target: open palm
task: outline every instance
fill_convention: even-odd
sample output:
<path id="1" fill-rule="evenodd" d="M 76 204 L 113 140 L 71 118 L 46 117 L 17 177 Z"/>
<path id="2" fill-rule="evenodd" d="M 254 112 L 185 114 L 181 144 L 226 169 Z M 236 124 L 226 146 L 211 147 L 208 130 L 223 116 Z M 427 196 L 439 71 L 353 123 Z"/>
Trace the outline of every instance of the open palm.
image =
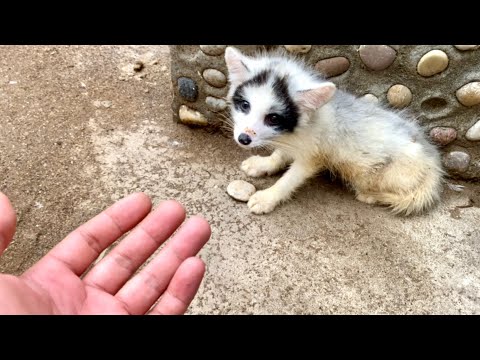
<path id="1" fill-rule="evenodd" d="M 0 275 L 0 314 L 184 314 L 195 295 L 202 280 L 205 269 L 204 262 L 195 256 L 210 237 L 210 227 L 203 218 L 196 216 L 188 220 L 158 254 L 142 270 L 135 274 L 141 266 L 177 229 L 185 219 L 185 209 L 175 201 L 162 202 L 155 211 L 151 212 L 151 201 L 145 194 L 139 193 L 126 197 L 72 232 L 37 263 L 20 276 Z M 14 236 L 16 219 L 13 209 L 5 195 L 0 192 L 0 255 Z M 130 230 L 129 234 L 99 262 L 89 269 L 91 265 L 106 248 Z"/>

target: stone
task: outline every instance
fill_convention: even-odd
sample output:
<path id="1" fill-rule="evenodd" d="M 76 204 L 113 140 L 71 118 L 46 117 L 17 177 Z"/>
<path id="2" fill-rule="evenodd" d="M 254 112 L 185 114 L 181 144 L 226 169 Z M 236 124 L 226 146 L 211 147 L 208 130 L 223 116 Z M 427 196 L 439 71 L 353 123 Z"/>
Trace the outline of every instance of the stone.
<path id="1" fill-rule="evenodd" d="M 138 60 L 134 63 L 133 70 L 137 72 L 141 71 L 144 67 L 144 63 L 142 61 Z"/>
<path id="2" fill-rule="evenodd" d="M 421 76 L 428 77 L 443 72 L 447 68 L 449 63 L 449 59 L 446 53 L 440 50 L 432 50 L 422 56 L 420 60 L 417 65 L 417 71 Z"/>
<path id="3" fill-rule="evenodd" d="M 385 69 L 389 67 L 394 61 L 396 57 L 396 51 L 389 46 L 385 45 L 361 45 L 359 48 L 359 54 L 362 61 L 369 69 L 376 71 L 380 71 Z"/>
<path id="4" fill-rule="evenodd" d="M 366 94 L 362 97 L 365 101 L 366 100 L 373 103 L 378 103 L 379 101 L 378 97 L 374 96 L 376 95 L 370 94 Z"/>
<path id="5" fill-rule="evenodd" d="M 480 141 L 480 120 L 478 120 L 467 132 L 465 136 L 468 140 L 473 141 Z"/>
<path id="6" fill-rule="evenodd" d="M 95 100 L 93 103 L 94 106 L 98 108 L 109 108 L 113 106 L 112 102 L 107 100 L 108 101 L 103 101 Z"/>
<path id="7" fill-rule="evenodd" d="M 343 57 L 334 57 L 332 58 L 324 59 L 317 62 L 314 68 L 321 73 L 327 78 L 336 76 L 340 75 L 344 73 L 348 70 L 350 66 L 350 62 L 347 58 Z"/>
<path id="8" fill-rule="evenodd" d="M 477 49 L 480 46 L 478 45 L 455 45 L 455 46 L 457 49 L 462 51 L 473 50 Z"/>
<path id="9" fill-rule="evenodd" d="M 234 180 L 229 184 L 227 188 L 227 192 L 231 197 L 235 199 L 243 202 L 247 202 L 250 198 L 256 191 L 255 186 L 245 181 L 241 180 Z"/>
<path id="10" fill-rule="evenodd" d="M 409 88 L 401 84 L 397 84 L 389 88 L 387 95 L 387 98 L 390 104 L 394 107 L 398 108 L 402 108 L 408 106 L 411 102 L 412 98 L 412 94 Z"/>
<path id="11" fill-rule="evenodd" d="M 433 141 L 437 144 L 443 146 L 447 145 L 453 141 L 457 138 L 457 132 L 454 128 L 446 127 L 435 127 L 430 130 L 430 136 Z"/>
<path id="12" fill-rule="evenodd" d="M 312 46 L 310 45 L 284 45 L 285 49 L 290 52 L 293 53 L 302 53 L 300 54 L 308 53 L 310 50 Z"/>
<path id="13" fill-rule="evenodd" d="M 190 108 L 185 105 L 181 105 L 179 111 L 179 117 L 181 122 L 185 124 L 191 125 L 195 125 L 204 126 L 208 125 L 208 121 L 206 119 L 201 113 Z"/>
<path id="14" fill-rule="evenodd" d="M 443 162 L 446 168 L 451 171 L 456 172 L 460 172 L 458 173 L 464 172 L 468 169 L 470 162 L 470 155 L 462 151 L 452 151 L 444 156 Z"/>
<path id="15" fill-rule="evenodd" d="M 466 84 L 456 91 L 456 96 L 458 100 L 462 105 L 471 107 L 475 105 L 480 104 L 480 81 L 476 81 Z"/>
<path id="16" fill-rule="evenodd" d="M 190 102 L 195 102 L 198 96 L 198 89 L 197 85 L 195 81 L 187 77 L 180 77 L 177 81 L 178 90 L 181 97 Z"/>
<path id="17" fill-rule="evenodd" d="M 203 73 L 203 77 L 206 81 L 209 84 L 215 87 L 220 88 L 224 87 L 225 86 L 227 82 L 227 78 L 226 77 L 223 73 L 218 70 L 214 69 L 205 69 Z"/>
<path id="18" fill-rule="evenodd" d="M 200 45 L 200 47 L 201 51 L 207 55 L 216 56 L 222 55 L 224 52 L 227 46 L 225 45 Z"/>
<path id="19" fill-rule="evenodd" d="M 209 96 L 208 96 L 205 101 L 207 105 L 211 110 L 216 111 L 222 111 L 226 109 L 227 107 L 227 103 L 225 100 Z"/>

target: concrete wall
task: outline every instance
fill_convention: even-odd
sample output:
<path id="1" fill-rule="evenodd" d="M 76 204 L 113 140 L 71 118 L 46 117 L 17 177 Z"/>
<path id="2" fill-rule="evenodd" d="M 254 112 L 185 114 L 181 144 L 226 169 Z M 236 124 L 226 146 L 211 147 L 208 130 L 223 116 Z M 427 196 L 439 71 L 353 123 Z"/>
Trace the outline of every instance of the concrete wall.
<path id="1" fill-rule="evenodd" d="M 392 107 L 408 109 L 425 128 L 426 132 L 440 147 L 443 153 L 445 167 L 453 177 L 468 179 L 480 179 L 480 50 L 478 45 L 432 45 L 428 46 L 406 45 L 346 45 L 336 46 L 282 45 L 286 50 L 303 58 L 341 88 L 360 96 L 367 96 L 373 101 L 378 101 Z M 229 113 L 224 98 L 228 92 L 227 71 L 223 56 L 226 45 L 171 45 L 172 77 L 174 92 L 173 108 L 175 120 L 192 126 L 207 126 L 213 129 L 221 128 L 223 117 Z M 247 54 L 259 49 L 269 49 L 277 46 L 236 46 Z"/>

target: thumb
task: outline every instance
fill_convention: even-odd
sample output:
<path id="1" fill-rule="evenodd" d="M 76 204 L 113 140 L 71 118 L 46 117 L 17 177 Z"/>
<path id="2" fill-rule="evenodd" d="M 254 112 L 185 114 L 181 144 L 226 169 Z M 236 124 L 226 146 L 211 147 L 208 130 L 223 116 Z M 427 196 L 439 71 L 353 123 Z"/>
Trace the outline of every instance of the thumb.
<path id="1" fill-rule="evenodd" d="M 16 226 L 16 215 L 12 206 L 7 196 L 0 192 L 0 256 L 7 247 L 11 241 L 15 232 Z"/>

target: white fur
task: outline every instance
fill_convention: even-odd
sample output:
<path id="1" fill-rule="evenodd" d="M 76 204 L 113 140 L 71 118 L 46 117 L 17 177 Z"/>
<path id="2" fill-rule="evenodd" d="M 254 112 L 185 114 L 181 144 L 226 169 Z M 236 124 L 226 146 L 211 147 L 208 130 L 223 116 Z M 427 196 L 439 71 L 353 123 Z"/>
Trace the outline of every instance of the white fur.
<path id="1" fill-rule="evenodd" d="M 286 76 L 290 97 L 296 102 L 301 114 L 294 132 L 279 133 L 264 123 L 264 117 L 275 105 L 276 100 L 270 82 L 262 86 L 245 88 L 245 95 L 250 101 L 251 111 L 246 115 L 232 108 L 235 140 L 241 132 L 250 131 L 252 143 L 245 147 L 254 147 L 273 144 L 276 149 L 270 157 L 252 157 L 243 162 L 241 168 L 250 176 L 271 175 L 291 164 L 290 168 L 271 188 L 255 193 L 248 203 L 250 210 L 258 214 L 271 212 L 279 203 L 286 200 L 307 180 L 326 168 L 340 175 L 355 190 L 358 200 L 370 204 L 377 203 L 389 205 L 395 213 L 411 214 L 421 212 L 430 208 L 439 200 L 443 173 L 439 154 L 436 148 L 428 142 L 421 128 L 415 123 L 402 115 L 336 89 L 334 84 L 320 79 L 302 63 L 288 57 L 264 54 L 253 57 L 244 56 L 237 50 L 229 47 L 225 52 L 231 86 L 228 96 L 230 100 L 239 85 L 264 69 L 270 69 L 279 76 Z"/>
<path id="2" fill-rule="evenodd" d="M 236 120 L 236 125 L 234 128 L 234 138 L 240 146 L 245 147 L 241 144 L 237 140 L 240 133 L 245 132 L 249 133 L 253 131 L 252 142 L 248 147 L 254 147 L 262 145 L 263 141 L 266 139 L 270 139 L 276 135 L 272 128 L 264 126 L 261 114 L 265 114 L 267 112 L 273 101 L 273 95 L 270 87 L 263 87 L 259 88 L 250 88 L 246 90 L 248 97 L 256 99 L 256 101 L 251 103 L 251 111 L 246 115 L 240 112 L 237 113 Z"/>

